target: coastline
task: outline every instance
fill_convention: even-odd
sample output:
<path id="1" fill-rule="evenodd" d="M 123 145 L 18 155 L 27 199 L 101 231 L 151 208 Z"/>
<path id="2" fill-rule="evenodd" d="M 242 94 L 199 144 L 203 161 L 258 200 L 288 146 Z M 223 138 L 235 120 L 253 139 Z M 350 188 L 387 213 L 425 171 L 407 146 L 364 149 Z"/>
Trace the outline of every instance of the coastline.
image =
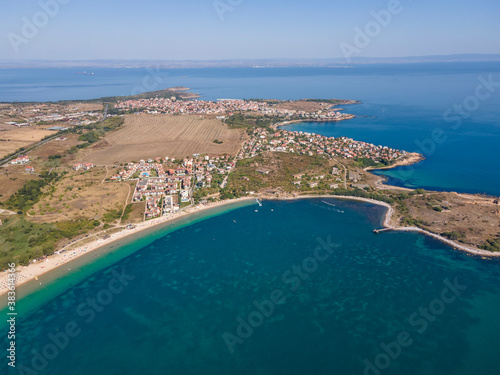
<path id="1" fill-rule="evenodd" d="M 291 120 L 285 121 L 271 125 L 270 127 L 275 130 L 279 128 L 280 127 L 286 126 L 294 123 L 309 122 L 338 122 L 348 120 L 350 120 L 357 117 L 354 115 L 350 114 L 344 118 L 338 119 L 303 119 Z"/>
<path id="2" fill-rule="evenodd" d="M 380 176 L 373 173 L 372 172 L 379 170 L 388 170 L 403 166 L 408 166 L 413 165 L 425 160 L 425 157 L 421 154 L 413 152 L 408 154 L 407 157 L 404 158 L 391 165 L 383 167 L 365 167 L 363 170 L 378 178 L 375 182 L 375 186 L 377 189 L 390 190 L 396 190 L 408 192 L 413 191 L 416 189 L 402 187 L 391 185 L 385 184 L 386 180 L 385 178 Z"/>
<path id="3" fill-rule="evenodd" d="M 106 239 L 100 239 L 73 249 L 67 250 L 63 253 L 51 255 L 41 262 L 32 263 L 27 266 L 18 266 L 16 282 L 16 288 L 31 281 L 37 280 L 41 276 L 53 271 L 61 269 L 64 265 L 69 266 L 74 261 L 86 254 L 90 254 L 94 251 L 108 247 L 114 243 L 142 233 L 147 230 L 159 229 L 169 223 L 209 209 L 218 208 L 237 203 L 254 200 L 258 198 L 266 200 L 289 200 L 306 199 L 329 198 L 358 201 L 377 205 L 386 208 L 383 219 L 382 228 L 375 233 L 387 231 L 396 231 L 417 232 L 432 237 L 453 248 L 474 255 L 489 258 L 500 257 L 500 253 L 494 253 L 448 239 L 442 236 L 417 227 L 403 227 L 394 225 L 392 221 L 395 209 L 388 203 L 372 199 L 352 196 L 330 195 L 310 195 L 282 197 L 258 195 L 254 196 L 216 202 L 210 204 L 194 206 L 182 211 L 166 217 L 161 217 L 137 224 L 133 229 L 125 229 L 111 235 Z M 0 276 L 0 296 L 4 296 L 7 292 L 7 271 Z"/>
<path id="4" fill-rule="evenodd" d="M 382 167 L 365 167 L 363 170 L 366 172 L 372 172 L 378 170 L 387 170 L 392 169 L 403 166 L 407 166 L 411 165 L 416 164 L 426 159 L 423 155 L 415 152 L 411 152 L 413 153 L 408 153 L 405 157 L 395 162 L 394 164 Z M 354 115 L 348 115 L 350 116 L 345 118 L 339 119 L 320 119 L 298 120 L 291 120 L 278 123 L 271 125 L 272 130 L 277 130 L 278 128 L 285 127 L 293 123 L 310 122 L 338 122 L 351 119 L 357 117 Z M 392 189 L 404 191 L 412 191 L 416 189 L 413 189 L 384 184 L 384 179 L 378 175 L 379 179 L 375 183 L 376 187 L 380 189 Z M 377 176 L 373 172 L 372 175 Z"/>
<path id="5" fill-rule="evenodd" d="M 66 249 L 49 256 L 43 261 L 32 263 L 27 266 L 17 266 L 16 288 L 31 281 L 32 283 L 42 275 L 58 269 L 62 269 L 62 265 L 68 265 L 85 254 L 89 254 L 96 250 L 105 248 L 121 240 L 140 234 L 146 230 L 160 227 L 177 220 L 208 209 L 220 207 L 240 202 L 253 200 L 257 198 L 272 200 L 287 200 L 321 198 L 333 198 L 359 201 L 378 205 L 386 208 L 381 229 L 374 231 L 378 233 L 388 231 L 396 231 L 417 232 L 432 237 L 453 248 L 471 254 L 489 258 L 500 257 L 500 253 L 494 253 L 480 249 L 472 245 L 467 245 L 451 240 L 440 235 L 417 227 L 405 227 L 394 225 L 392 221 L 395 210 L 390 204 L 372 199 L 352 196 L 328 195 L 309 195 L 285 197 L 268 196 L 261 194 L 254 196 L 222 201 L 194 206 L 170 215 L 135 224 L 134 228 L 129 229 L 124 226 L 117 228 L 122 230 L 110 235 L 105 239 L 97 239 L 92 242 L 70 249 Z M 368 167 L 363 169 L 368 172 L 380 169 L 389 169 L 417 163 L 425 159 L 421 154 L 411 152 L 408 156 L 392 165 L 380 168 Z M 0 297 L 8 292 L 7 274 L 5 271 L 0 277 Z M 376 183 L 380 189 L 398 188 L 383 184 L 380 179 Z M 303 122 L 299 119 L 288 122 Z"/>
<path id="6" fill-rule="evenodd" d="M 16 276 L 16 288 L 30 281 L 36 280 L 41 276 L 55 270 L 59 269 L 64 265 L 68 266 L 72 262 L 86 254 L 90 254 L 96 250 L 106 247 L 120 240 L 131 237 L 147 230 L 157 229 L 169 223 L 209 209 L 217 208 L 246 201 L 255 200 L 256 197 L 244 197 L 236 199 L 227 200 L 201 205 L 193 206 L 181 211 L 168 216 L 157 218 L 136 224 L 133 229 L 127 229 L 122 226 L 123 230 L 112 234 L 106 239 L 99 239 L 72 249 L 68 249 L 61 253 L 56 253 L 47 257 L 44 261 L 29 264 L 28 266 L 18 266 Z M 8 272 L 3 272 L 0 276 L 0 296 L 4 296 L 8 292 L 7 283 Z"/>
<path id="7" fill-rule="evenodd" d="M 267 199 L 284 200 L 306 199 L 317 198 L 334 198 L 339 199 L 360 201 L 385 207 L 387 209 L 384 215 L 384 219 L 382 224 L 383 228 L 379 231 L 396 231 L 417 232 L 434 238 L 448 245 L 455 249 L 460 250 L 475 255 L 488 258 L 500 257 L 500 253 L 495 253 L 480 249 L 470 245 L 462 244 L 426 230 L 416 227 L 408 227 L 396 226 L 391 223 L 392 218 L 395 212 L 393 207 L 388 203 L 367 198 L 351 196 L 329 195 L 303 195 L 305 196 L 289 197 L 269 198 Z"/>
<path id="8" fill-rule="evenodd" d="M 407 166 L 411 165 L 416 164 L 426 159 L 425 158 L 422 154 L 421 154 L 413 152 L 412 153 L 408 153 L 407 156 L 399 160 L 395 163 L 394 164 L 382 167 L 368 167 L 364 168 L 364 171 L 371 172 L 369 171 L 382 170 L 387 170 L 395 168 L 402 166 Z"/>

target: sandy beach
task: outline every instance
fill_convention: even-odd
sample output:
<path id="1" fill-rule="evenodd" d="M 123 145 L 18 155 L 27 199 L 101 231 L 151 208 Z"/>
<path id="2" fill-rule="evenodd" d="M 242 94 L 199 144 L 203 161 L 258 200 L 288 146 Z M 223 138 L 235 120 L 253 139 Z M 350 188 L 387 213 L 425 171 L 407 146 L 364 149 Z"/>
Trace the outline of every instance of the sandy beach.
<path id="1" fill-rule="evenodd" d="M 434 238 L 458 250 L 464 251 L 468 253 L 484 257 L 500 257 L 500 253 L 495 253 L 480 249 L 473 246 L 460 243 L 446 238 L 442 236 L 417 227 L 407 227 L 395 226 L 392 222 L 394 211 L 393 207 L 388 203 L 367 198 L 348 196 L 324 195 L 319 195 L 317 196 L 312 195 L 308 196 L 303 196 L 280 198 L 277 199 L 290 200 L 299 199 L 322 198 L 332 198 L 339 199 L 360 201 L 375 204 L 387 208 L 384 218 L 382 231 L 399 231 L 418 232 Z"/>
<path id="2" fill-rule="evenodd" d="M 16 276 L 16 287 L 20 286 L 28 281 L 35 279 L 46 273 L 64 265 L 68 265 L 72 261 L 99 248 L 110 244 L 116 241 L 153 227 L 165 225 L 167 223 L 207 209 L 218 207 L 248 200 L 255 200 L 255 197 L 246 197 L 237 199 L 228 200 L 194 206 L 167 216 L 157 218 L 136 224 L 132 229 L 127 229 L 124 225 L 121 231 L 110 235 L 105 239 L 101 239 L 79 246 L 75 243 L 68 248 L 58 251 L 54 254 L 40 261 L 30 263 L 28 266 L 18 266 Z M 8 272 L 3 272 L 0 276 L 0 297 L 8 291 L 7 286 L 7 280 Z"/>
<path id="3" fill-rule="evenodd" d="M 16 286 L 19 286 L 44 274 L 61 266 L 65 265 L 83 255 L 110 244 L 116 241 L 153 227 L 163 225 L 174 220 L 208 209 L 250 200 L 255 200 L 256 196 L 222 201 L 190 207 L 177 213 L 136 224 L 134 228 L 130 229 L 123 227 L 122 231 L 112 234 L 107 239 L 100 239 L 90 243 L 61 251 L 54 254 L 41 261 L 31 263 L 27 266 L 19 266 L 17 274 Z M 382 232 L 390 230 L 397 231 L 405 231 L 418 232 L 432 237 L 456 249 L 472 254 L 484 257 L 500 257 L 500 253 L 494 253 L 471 246 L 459 243 L 436 234 L 417 227 L 405 227 L 395 226 L 392 222 L 394 211 L 393 207 L 388 203 L 367 198 L 348 196 L 324 195 L 307 195 L 303 196 L 278 197 L 270 196 L 258 196 L 262 199 L 277 200 L 289 200 L 319 198 L 330 198 L 359 201 L 373 204 L 385 207 L 387 210 L 383 222 L 383 228 Z M 0 295 L 4 295 L 8 291 L 7 286 L 7 277 L 8 273 L 4 272 L 0 277 Z"/>
<path id="4" fill-rule="evenodd" d="M 346 116 L 346 117 L 338 119 L 314 119 L 316 118 L 308 119 L 303 119 L 291 120 L 285 121 L 271 125 L 271 128 L 275 130 L 279 128 L 280 127 L 288 125 L 295 123 L 308 122 L 338 122 L 352 119 L 356 117 L 355 115 L 350 114 Z M 287 129 L 282 129 L 285 130 Z"/>

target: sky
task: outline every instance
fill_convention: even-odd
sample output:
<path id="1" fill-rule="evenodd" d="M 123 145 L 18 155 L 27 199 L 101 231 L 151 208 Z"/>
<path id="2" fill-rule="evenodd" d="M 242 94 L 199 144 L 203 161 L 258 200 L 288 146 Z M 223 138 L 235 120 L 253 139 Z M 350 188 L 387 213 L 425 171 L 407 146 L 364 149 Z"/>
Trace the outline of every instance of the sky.
<path id="1" fill-rule="evenodd" d="M 393 57 L 458 54 L 467 53 L 500 54 L 500 0 L 367 0 L 363 1 L 311 0 L 306 1 L 286 0 L 50 0 L 3 0 L 0 5 L 0 59 L 29 60 L 86 60 L 107 59 L 120 60 L 196 60 L 294 58 Z"/>

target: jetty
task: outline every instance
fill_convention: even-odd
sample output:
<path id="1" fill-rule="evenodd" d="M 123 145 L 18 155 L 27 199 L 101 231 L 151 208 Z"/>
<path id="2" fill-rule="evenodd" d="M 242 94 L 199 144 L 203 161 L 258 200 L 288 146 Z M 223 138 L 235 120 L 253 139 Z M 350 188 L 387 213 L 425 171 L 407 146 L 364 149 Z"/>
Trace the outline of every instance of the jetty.
<path id="1" fill-rule="evenodd" d="M 378 234 L 384 232 L 393 230 L 393 228 L 385 228 L 381 229 L 377 229 L 373 230 L 373 233 Z"/>

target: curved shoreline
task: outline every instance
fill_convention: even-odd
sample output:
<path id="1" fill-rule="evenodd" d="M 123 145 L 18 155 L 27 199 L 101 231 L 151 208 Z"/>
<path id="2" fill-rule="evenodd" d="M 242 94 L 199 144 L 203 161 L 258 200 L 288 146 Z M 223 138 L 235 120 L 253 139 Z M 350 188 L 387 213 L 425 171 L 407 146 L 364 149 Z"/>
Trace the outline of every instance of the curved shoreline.
<path id="1" fill-rule="evenodd" d="M 442 242 L 455 249 L 483 257 L 488 257 L 492 258 L 496 257 L 500 257 L 500 253 L 495 253 L 480 249 L 470 245 L 462 244 L 426 230 L 416 227 L 409 227 L 395 226 L 391 224 L 392 217 L 394 213 L 394 208 L 388 203 L 372 199 L 352 196 L 328 195 L 305 195 L 305 196 L 273 198 L 268 198 L 266 199 L 285 200 L 305 199 L 318 198 L 329 198 L 360 201 L 377 205 L 387 208 L 384 216 L 383 227 L 382 229 L 386 231 L 394 231 L 417 232 L 434 238 Z"/>
<path id="2" fill-rule="evenodd" d="M 397 231 L 418 232 L 436 239 L 458 250 L 483 257 L 500 257 L 500 253 L 493 253 L 485 250 L 479 249 L 471 245 L 462 244 L 426 230 L 416 227 L 406 227 L 396 226 L 391 223 L 395 211 L 393 207 L 388 203 L 372 199 L 352 196 L 330 195 L 309 195 L 285 197 L 277 197 L 262 195 L 250 197 L 245 197 L 217 202 L 211 204 L 191 207 L 185 210 L 171 216 L 159 218 L 137 224 L 134 229 L 125 229 L 119 232 L 113 234 L 107 239 L 100 239 L 83 246 L 70 250 L 65 254 L 54 254 L 46 258 L 45 262 L 32 263 L 27 266 L 19 266 L 23 268 L 17 273 L 16 288 L 30 281 L 35 280 L 40 276 L 70 263 L 83 255 L 88 254 L 95 250 L 109 245 L 119 240 L 141 232 L 145 230 L 159 227 L 171 222 L 211 208 L 215 208 L 246 201 L 250 201 L 259 198 L 267 200 L 290 200 L 324 198 L 328 198 L 359 201 L 378 205 L 386 208 L 382 225 L 384 230 L 391 231 Z M 6 295 L 7 291 L 7 272 L 4 272 L 4 276 L 0 280 L 0 296 Z"/>
<path id="3" fill-rule="evenodd" d="M 416 189 L 397 186 L 385 184 L 386 180 L 385 178 L 372 172 L 379 170 L 388 170 L 403 166 L 408 166 L 412 165 L 417 164 L 426 158 L 421 154 L 413 152 L 408 154 L 407 157 L 404 158 L 391 165 L 383 167 L 366 167 L 362 170 L 380 178 L 375 182 L 375 187 L 379 189 L 385 189 L 383 190 L 391 189 L 405 191 L 413 191 Z"/>
<path id="4" fill-rule="evenodd" d="M 367 167 L 363 169 L 368 172 L 379 170 L 387 170 L 397 168 L 397 167 L 413 165 L 425 160 L 425 157 L 421 154 L 413 152 L 412 153 L 408 153 L 407 156 L 395 162 L 394 164 L 382 167 Z"/>
<path id="5" fill-rule="evenodd" d="M 16 279 L 16 288 L 17 288 L 28 282 L 35 280 L 39 277 L 52 271 L 59 269 L 63 266 L 68 266 L 74 261 L 86 254 L 90 254 L 94 251 L 110 245 L 122 239 L 129 238 L 146 230 L 158 229 L 177 220 L 188 217 L 193 214 L 207 210 L 217 208 L 250 200 L 255 200 L 255 197 L 243 197 L 241 198 L 221 201 L 203 205 L 194 206 L 168 216 L 157 218 L 136 224 L 133 229 L 127 229 L 123 226 L 115 229 L 124 229 L 112 234 L 107 239 L 98 239 L 89 243 L 70 249 L 66 249 L 62 252 L 58 251 L 41 261 L 35 263 L 31 263 L 27 266 L 17 266 Z M 7 280 L 8 272 L 3 272 L 0 276 L 0 296 L 4 296 L 8 290 Z"/>
<path id="6" fill-rule="evenodd" d="M 281 127 L 283 127 L 291 124 L 305 122 L 338 122 L 346 120 L 350 120 L 357 117 L 354 115 L 350 114 L 344 118 L 336 119 L 305 119 L 289 120 L 277 123 L 270 126 L 271 128 L 275 130 Z M 282 129 L 285 130 L 287 129 Z"/>
<path id="7" fill-rule="evenodd" d="M 404 227 L 391 225 L 390 222 L 394 213 L 394 209 L 387 203 L 366 198 L 349 196 L 331 196 L 303 196 L 308 198 L 317 197 L 336 197 L 342 199 L 349 199 L 367 202 L 383 206 L 387 208 L 383 224 L 385 230 L 416 232 L 432 237 L 456 249 L 464 251 L 471 254 L 492 258 L 496 257 L 500 257 L 500 253 L 495 253 L 480 249 L 472 245 L 467 245 L 451 240 L 440 235 L 417 227 Z M 412 152 L 394 164 L 382 167 L 366 167 L 363 170 L 375 176 L 379 176 L 371 172 L 379 170 L 390 170 L 398 167 L 414 165 L 426 159 L 423 154 Z M 287 121 L 273 125 L 274 129 L 293 123 L 308 122 L 326 122 L 341 121 L 345 119 L 333 120 L 314 119 L 312 120 L 293 120 Z M 375 184 L 377 188 L 386 189 L 390 189 L 408 191 L 415 191 L 413 189 L 385 184 L 383 178 L 379 178 Z M 352 118 L 357 117 L 352 114 Z M 301 197 L 291 198 L 294 199 Z"/>
<path id="8" fill-rule="evenodd" d="M 375 176 L 379 176 L 371 172 L 379 170 L 387 170 L 392 169 L 403 166 L 407 166 L 416 164 L 426 159 L 423 155 L 415 152 L 407 153 L 407 156 L 397 161 L 393 164 L 387 166 L 379 167 L 365 167 L 363 170 L 370 173 Z M 349 120 L 358 116 L 353 115 L 349 115 L 353 117 L 341 119 L 333 120 L 321 119 L 299 120 L 291 120 L 278 123 L 271 125 L 271 128 L 274 130 L 281 128 L 285 129 L 286 126 L 294 123 L 309 122 L 337 122 L 345 120 Z M 414 189 L 384 184 L 381 177 L 376 183 L 379 188 L 388 189 L 394 189 L 408 191 L 412 191 L 416 189 Z M 318 134 L 317 132 L 312 134 Z"/>

